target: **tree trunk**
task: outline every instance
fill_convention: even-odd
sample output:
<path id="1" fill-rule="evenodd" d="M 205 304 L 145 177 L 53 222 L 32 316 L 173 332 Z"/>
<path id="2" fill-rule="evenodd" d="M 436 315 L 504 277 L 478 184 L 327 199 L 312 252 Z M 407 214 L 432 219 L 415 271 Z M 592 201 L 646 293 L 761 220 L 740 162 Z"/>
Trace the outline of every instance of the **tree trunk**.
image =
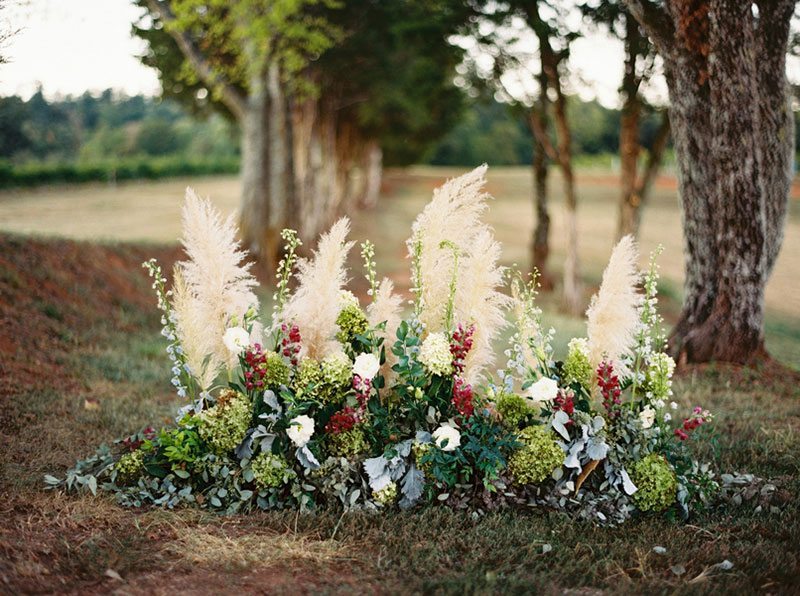
<path id="1" fill-rule="evenodd" d="M 678 162 L 686 248 L 685 299 L 681 317 L 672 334 L 673 350 L 683 362 L 705 362 L 713 360 L 747 363 L 763 356 L 764 286 L 780 246 L 791 172 L 791 134 L 787 129 L 785 55 L 794 1 L 786 0 L 758 4 L 758 16 L 753 15 L 752 4 L 726 0 L 670 2 L 668 14 L 650 3 L 627 0 L 630 8 L 656 41 L 665 63 L 672 106 L 670 117 Z"/>
<path id="2" fill-rule="evenodd" d="M 640 218 L 640 197 L 638 193 L 638 163 L 640 150 L 639 137 L 640 118 L 642 106 L 639 94 L 641 78 L 637 72 L 637 61 L 640 44 L 638 23 L 628 16 L 625 20 L 626 35 L 625 40 L 626 57 L 622 84 L 623 104 L 621 114 L 619 144 L 621 171 L 621 197 L 619 211 L 617 239 L 629 234 L 637 236 Z"/>
<path id="3" fill-rule="evenodd" d="M 270 213 L 269 141 L 269 99 L 265 76 L 252 78 L 241 123 L 242 140 L 241 145 L 241 189 L 240 230 L 243 244 L 254 254 L 260 257 L 268 256 L 263 247 L 268 247 L 274 236 L 275 230 L 269 230 L 272 217 Z"/>
<path id="4" fill-rule="evenodd" d="M 577 207 L 574 172 L 572 166 L 571 143 L 571 131 L 569 127 L 566 110 L 566 98 L 561 91 L 559 83 L 556 100 L 554 104 L 554 117 L 558 140 L 558 151 L 559 165 L 563 176 L 565 196 L 567 252 L 565 258 L 563 276 L 563 285 L 564 305 L 567 311 L 574 315 L 579 315 L 582 310 L 582 285 L 580 275 L 580 265 L 578 251 Z"/>
<path id="5" fill-rule="evenodd" d="M 375 141 L 370 141 L 363 152 L 362 167 L 364 179 L 364 189 L 359 201 L 360 207 L 369 209 L 372 208 L 377 204 L 380 192 L 383 168 L 383 154 L 380 145 Z"/>
<path id="6" fill-rule="evenodd" d="M 664 153 L 670 137 L 670 123 L 668 110 L 663 110 L 661 116 L 661 122 L 655 136 L 649 151 L 644 173 L 638 185 L 638 193 L 640 206 L 639 213 L 648 199 L 654 183 L 660 169 Z M 641 217 L 639 217 L 636 233 L 638 233 L 638 227 Z"/>
<path id="7" fill-rule="evenodd" d="M 554 284 L 548 265 L 550 246 L 549 242 L 550 220 L 548 201 L 548 180 L 549 168 L 545 145 L 539 137 L 548 134 L 548 116 L 549 102 L 547 94 L 547 76 L 543 70 L 540 76 L 540 92 L 537 104 L 532 109 L 537 111 L 530 123 L 534 141 L 532 164 L 534 187 L 534 201 L 535 223 L 532 241 L 532 267 L 538 272 L 540 286 L 543 291 L 552 291 Z M 537 126 L 541 129 L 539 136 L 536 130 Z"/>

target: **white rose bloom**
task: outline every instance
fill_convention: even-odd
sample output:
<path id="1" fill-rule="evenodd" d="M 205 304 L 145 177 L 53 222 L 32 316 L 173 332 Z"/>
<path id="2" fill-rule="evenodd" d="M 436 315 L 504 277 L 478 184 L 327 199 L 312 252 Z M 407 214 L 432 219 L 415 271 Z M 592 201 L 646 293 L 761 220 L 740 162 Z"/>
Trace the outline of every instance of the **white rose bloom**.
<path id="1" fill-rule="evenodd" d="M 453 451 L 460 446 L 460 434 L 459 430 L 452 426 L 448 425 L 442 425 L 435 431 L 432 436 L 437 446 L 444 451 L 449 452 Z M 446 445 L 443 444 L 447 441 Z"/>
<path id="2" fill-rule="evenodd" d="M 655 421 L 656 411 L 652 407 L 648 406 L 641 411 L 639 415 L 639 419 L 643 429 L 647 429 L 651 428 Z"/>
<path id="3" fill-rule="evenodd" d="M 380 368 L 380 364 L 378 358 L 369 353 L 364 353 L 357 356 L 353 365 L 353 374 L 367 380 L 372 380 L 377 374 Z"/>
<path id="4" fill-rule="evenodd" d="M 231 353 L 238 354 L 245 350 L 250 345 L 250 334 L 243 327 L 231 327 L 226 330 L 223 337 L 223 342 L 226 347 Z"/>
<path id="5" fill-rule="evenodd" d="M 302 447 L 306 445 L 314 433 L 314 420 L 310 417 L 306 415 L 301 415 L 291 420 L 290 425 L 286 432 L 291 441 L 298 447 Z"/>
<path id="6" fill-rule="evenodd" d="M 557 382 L 549 378 L 544 377 L 530 386 L 526 391 L 524 396 L 536 403 L 548 402 L 554 400 L 558 393 L 558 386 Z"/>

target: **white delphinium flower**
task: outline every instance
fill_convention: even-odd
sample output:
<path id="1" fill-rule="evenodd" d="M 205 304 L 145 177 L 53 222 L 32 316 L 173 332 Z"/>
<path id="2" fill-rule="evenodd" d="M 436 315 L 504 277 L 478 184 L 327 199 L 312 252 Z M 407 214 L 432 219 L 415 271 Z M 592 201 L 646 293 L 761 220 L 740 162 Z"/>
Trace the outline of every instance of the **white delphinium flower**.
<path id="1" fill-rule="evenodd" d="M 447 337 L 444 333 L 439 332 L 429 334 L 422 343 L 419 354 L 419 361 L 433 374 L 441 376 L 449 375 L 452 371 L 452 363 L 453 359 L 450 349 L 450 343 Z"/>
<path id="2" fill-rule="evenodd" d="M 303 448 L 309 441 L 314 433 L 314 420 L 310 417 L 306 415 L 301 415 L 291 420 L 290 425 L 286 432 L 291 441 L 298 447 Z"/>
<path id="3" fill-rule="evenodd" d="M 639 419 L 643 429 L 648 429 L 652 427 L 655 421 L 656 412 L 651 406 L 647 406 L 643 408 L 639 415 Z"/>
<path id="4" fill-rule="evenodd" d="M 448 424 L 444 424 L 433 432 L 432 436 L 435 443 L 442 451 L 451 452 L 457 449 L 460 445 L 460 431 L 456 428 Z"/>
<path id="5" fill-rule="evenodd" d="M 530 386 L 524 393 L 524 397 L 537 404 L 554 400 L 558 393 L 558 385 L 556 381 L 549 378 L 544 377 Z"/>
<path id="6" fill-rule="evenodd" d="M 357 356 L 353 365 L 353 373 L 366 380 L 372 380 L 379 371 L 380 369 L 380 363 L 377 357 L 370 353 L 364 353 Z"/>
<path id="7" fill-rule="evenodd" d="M 229 328 L 226 330 L 223 336 L 223 341 L 227 349 L 234 354 L 239 354 L 248 347 L 250 339 L 250 334 L 243 328 L 238 326 Z"/>
<path id="8" fill-rule="evenodd" d="M 672 420 L 672 416 L 669 412 L 665 412 L 667 413 L 664 413 L 663 418 L 664 422 L 669 422 Z"/>

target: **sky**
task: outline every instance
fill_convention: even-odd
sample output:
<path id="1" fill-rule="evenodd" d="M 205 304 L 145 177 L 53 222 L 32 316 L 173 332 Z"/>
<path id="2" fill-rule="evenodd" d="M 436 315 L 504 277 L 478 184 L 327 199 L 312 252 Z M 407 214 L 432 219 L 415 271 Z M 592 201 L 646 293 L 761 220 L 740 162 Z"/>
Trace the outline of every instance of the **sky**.
<path id="1" fill-rule="evenodd" d="M 131 35 L 131 26 L 143 12 L 129 0 L 7 0 L 7 7 L 0 15 L 0 20 L 10 21 L 10 27 L 18 31 L 2 50 L 10 63 L 0 66 L 0 96 L 16 94 L 28 97 L 41 85 L 46 96 L 80 95 L 86 91 L 97 92 L 110 88 L 129 94 L 157 95 L 160 91 L 156 71 L 141 64 L 138 58 L 145 50 L 145 43 Z M 596 33 L 574 41 L 572 49 L 571 66 L 575 74 L 573 87 L 584 100 L 594 97 L 608 107 L 617 107 L 622 70 L 623 48 L 621 43 L 602 34 Z M 663 79 L 656 78 L 645 92 L 653 103 L 662 103 L 666 95 Z M 800 81 L 800 61 L 790 61 L 790 80 Z"/>

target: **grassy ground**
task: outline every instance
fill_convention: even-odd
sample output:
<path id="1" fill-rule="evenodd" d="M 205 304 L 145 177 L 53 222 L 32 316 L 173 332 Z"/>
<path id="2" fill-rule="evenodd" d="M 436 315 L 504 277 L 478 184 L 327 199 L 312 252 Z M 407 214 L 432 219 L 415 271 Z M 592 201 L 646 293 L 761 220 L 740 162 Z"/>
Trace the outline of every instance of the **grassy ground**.
<path id="1" fill-rule="evenodd" d="M 58 474 L 97 445 L 141 427 L 168 421 L 177 404 L 168 387 L 169 373 L 148 283 L 138 264 L 151 253 L 167 264 L 179 255 L 173 247 L 81 244 L 59 240 L 38 240 L 0 235 L 0 498 L 0 592 L 130 593 L 333 592 L 359 591 L 449 593 L 526 592 L 727 593 L 800 593 L 800 376 L 774 365 L 759 371 L 712 368 L 686 370 L 676 382 L 676 395 L 683 411 L 698 403 L 718 412 L 716 440 L 699 445 L 702 455 L 722 471 L 748 471 L 773 480 L 779 487 L 779 513 L 755 512 L 756 502 L 707 512 L 681 524 L 658 518 L 641 518 L 617 529 L 601 529 L 541 511 L 496 514 L 480 519 L 442 509 L 383 516 L 277 513 L 222 517 L 196 511 L 122 510 L 106 497 L 77 496 L 41 491 L 44 473 Z M 418 178 L 389 178 L 391 193 L 385 207 L 356 221 L 356 234 L 369 230 L 376 243 L 383 242 L 379 232 L 394 234 L 391 217 L 412 216 L 420 189 L 432 187 L 435 175 L 422 172 Z M 789 311 L 785 355 L 798 348 L 797 315 Z M 548 303 L 548 315 L 554 324 L 580 333 L 580 323 L 558 316 Z M 670 279 L 664 305 L 669 314 L 677 311 L 677 286 Z M 496 193 L 514 182 L 511 175 L 506 182 L 491 181 Z M 401 261 L 391 257 L 389 269 L 400 277 Z M 726 559 L 734 564 L 728 572 L 713 566 Z M 496 222 L 500 234 L 512 238 L 515 233 Z M 401 255 L 379 244 L 387 257 Z M 595 246 L 610 245 L 604 233 Z M 652 551 L 655 546 L 665 547 L 665 555 Z"/>

